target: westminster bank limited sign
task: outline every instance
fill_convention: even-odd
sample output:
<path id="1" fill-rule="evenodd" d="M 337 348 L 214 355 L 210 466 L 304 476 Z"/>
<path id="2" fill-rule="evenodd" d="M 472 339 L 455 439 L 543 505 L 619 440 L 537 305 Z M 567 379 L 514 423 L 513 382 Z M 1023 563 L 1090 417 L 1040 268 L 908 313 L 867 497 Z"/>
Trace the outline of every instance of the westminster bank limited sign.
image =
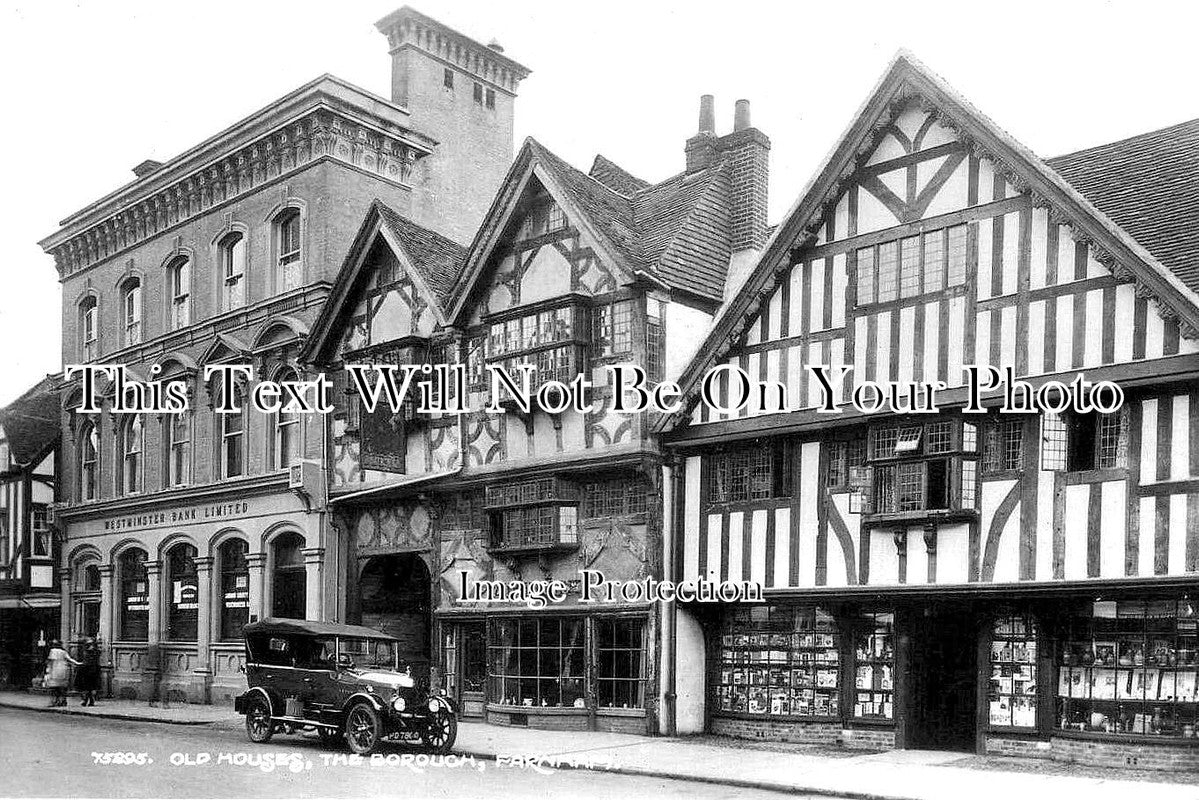
<path id="1" fill-rule="evenodd" d="M 131 531 L 154 528 L 170 525 L 192 524 L 234 518 L 242 518 L 250 515 L 250 503 L 246 501 L 234 501 L 177 508 L 168 510 L 115 517 L 103 520 L 103 531 L 108 532 Z"/>

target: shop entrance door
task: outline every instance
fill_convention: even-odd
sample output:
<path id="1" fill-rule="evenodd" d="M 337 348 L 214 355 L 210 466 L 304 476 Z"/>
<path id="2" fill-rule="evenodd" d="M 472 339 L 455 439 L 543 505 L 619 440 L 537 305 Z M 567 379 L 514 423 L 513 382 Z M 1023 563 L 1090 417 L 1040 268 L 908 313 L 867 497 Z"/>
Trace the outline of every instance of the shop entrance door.
<path id="1" fill-rule="evenodd" d="M 909 617 L 911 649 L 910 654 L 907 747 L 915 749 L 930 749 L 974 752 L 977 715 L 977 616 L 969 606 L 953 605 L 914 608 Z"/>

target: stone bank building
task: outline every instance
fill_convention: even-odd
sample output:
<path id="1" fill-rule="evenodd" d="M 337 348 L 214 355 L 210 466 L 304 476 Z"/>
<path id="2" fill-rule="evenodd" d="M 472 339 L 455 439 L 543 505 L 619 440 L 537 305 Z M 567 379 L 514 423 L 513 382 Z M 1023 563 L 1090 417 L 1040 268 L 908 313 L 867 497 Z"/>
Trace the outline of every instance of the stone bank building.
<path id="1" fill-rule="evenodd" d="M 306 84 L 166 162 L 147 161 L 134 168 L 134 180 L 66 218 L 41 246 L 54 257 L 62 286 L 63 364 L 125 364 L 136 381 L 185 384 L 190 409 L 175 415 L 130 415 L 113 412 L 111 384 L 99 388 L 99 414 L 77 414 L 83 391 L 78 379 L 61 386 L 62 474 L 56 523 L 62 542 L 62 639 L 97 634 L 103 643 L 105 677 L 116 696 L 143 697 L 159 679 L 171 694 L 194 701 L 224 701 L 243 689 L 241 625 L 264 616 L 342 619 L 345 601 L 338 582 L 351 555 L 325 507 L 329 429 L 322 415 L 215 412 L 217 393 L 227 388 L 243 405 L 256 380 L 303 380 L 311 373 L 297 358 L 345 258 L 357 227 L 376 199 L 399 211 L 429 236 L 469 238 L 511 155 L 511 98 L 526 71 L 495 48 L 480 46 L 406 8 L 379 22 L 393 56 L 393 97 L 384 99 L 327 74 Z M 216 364 L 252 365 L 254 377 L 226 387 L 203 381 L 204 368 Z M 84 602 L 97 608 L 81 616 L 68 611 Z"/>

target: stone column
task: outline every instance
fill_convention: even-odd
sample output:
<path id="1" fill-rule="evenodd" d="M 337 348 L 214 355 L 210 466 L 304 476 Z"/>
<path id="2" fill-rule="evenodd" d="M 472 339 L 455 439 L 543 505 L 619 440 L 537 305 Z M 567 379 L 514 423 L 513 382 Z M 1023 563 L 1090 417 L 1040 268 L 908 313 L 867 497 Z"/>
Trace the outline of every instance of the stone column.
<path id="1" fill-rule="evenodd" d="M 306 604 L 305 615 L 307 619 L 324 620 L 323 607 L 323 561 L 325 548 L 304 548 L 303 553 L 306 571 Z"/>
<path id="2" fill-rule="evenodd" d="M 197 575 L 198 595 L 198 613 L 196 645 L 197 649 L 196 667 L 193 672 L 193 693 L 206 704 L 211 702 L 211 687 L 212 673 L 210 663 L 210 648 L 212 624 L 212 569 L 214 560 L 211 556 L 193 559 Z"/>
<path id="3" fill-rule="evenodd" d="M 162 615 L 162 595 L 161 578 L 162 562 L 157 560 L 145 562 L 147 582 L 147 595 L 149 599 L 147 634 L 147 646 L 143 668 L 143 687 L 141 695 L 153 701 L 158 701 L 158 689 L 162 675 L 162 656 L 159 643 L 161 639 Z"/>
<path id="4" fill-rule="evenodd" d="M 249 574 L 249 615 L 250 621 L 258 621 L 270 615 L 265 610 L 264 589 L 264 570 L 267 559 L 267 554 L 263 552 L 246 554 L 246 561 Z"/>
<path id="5" fill-rule="evenodd" d="M 112 644 L 114 637 L 114 618 L 115 613 L 114 596 L 114 565 L 110 563 L 99 565 L 101 595 L 99 629 L 101 668 L 101 695 L 111 697 L 111 675 L 113 667 L 113 657 Z"/>
<path id="6" fill-rule="evenodd" d="M 71 603 L 71 567 L 61 567 L 58 571 L 60 583 L 60 633 L 58 637 L 69 651 L 70 636 L 72 628 L 72 621 L 73 607 Z M 47 631 L 47 636 L 54 639 L 54 633 Z"/>

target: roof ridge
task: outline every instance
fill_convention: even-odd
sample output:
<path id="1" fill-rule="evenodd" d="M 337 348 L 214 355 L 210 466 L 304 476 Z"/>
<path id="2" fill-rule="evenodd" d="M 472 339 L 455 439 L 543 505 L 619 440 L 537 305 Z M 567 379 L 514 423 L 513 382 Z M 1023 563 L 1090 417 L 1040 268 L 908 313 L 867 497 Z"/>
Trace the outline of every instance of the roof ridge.
<path id="1" fill-rule="evenodd" d="M 1089 146 L 1058 155 L 1044 158 L 1044 162 L 1051 162 L 1100 150 L 1105 148 L 1117 146 L 1170 131 L 1179 128 L 1190 125 L 1199 124 L 1199 117 L 1197 117 L 1176 123 L 1111 141 Z"/>

